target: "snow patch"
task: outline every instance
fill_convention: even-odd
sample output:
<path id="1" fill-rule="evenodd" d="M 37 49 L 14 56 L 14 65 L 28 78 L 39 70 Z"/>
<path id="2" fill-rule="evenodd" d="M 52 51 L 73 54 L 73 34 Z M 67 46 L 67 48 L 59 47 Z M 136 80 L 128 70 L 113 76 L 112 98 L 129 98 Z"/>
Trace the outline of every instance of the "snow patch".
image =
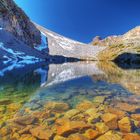
<path id="1" fill-rule="evenodd" d="M 27 55 L 23 52 L 15 51 L 10 48 L 8 48 L 4 47 L 4 45 L 1 41 L 0 43 L 0 49 L 6 52 L 6 54 L 2 57 L 4 58 L 3 63 L 5 65 L 7 65 L 4 69 L 0 70 L 0 76 L 4 76 L 5 72 L 10 71 L 16 68 L 21 68 L 25 66 L 25 65 L 32 64 L 43 61 L 43 60 L 38 58 L 34 56 Z"/>
<path id="2" fill-rule="evenodd" d="M 41 51 L 48 48 L 47 36 L 42 32 L 41 33 L 41 44 L 38 46 L 34 48 L 38 50 Z"/>
<path id="3" fill-rule="evenodd" d="M 72 68 L 70 69 L 65 70 L 60 73 L 58 73 L 60 74 L 56 76 L 54 80 L 50 83 L 46 85 L 46 87 L 49 86 L 56 84 L 60 82 L 64 82 L 72 79 L 80 77 L 81 76 L 76 76 L 74 71 Z"/>
<path id="4" fill-rule="evenodd" d="M 41 77 L 41 87 L 43 87 L 46 83 L 47 79 L 48 71 L 41 68 L 37 69 L 34 71 L 34 72 L 40 75 Z"/>
<path id="5" fill-rule="evenodd" d="M 43 59 L 40 59 L 34 56 L 26 55 L 24 52 L 14 51 L 10 48 L 8 48 L 4 47 L 4 45 L 1 41 L 0 44 L 0 49 L 4 50 L 6 52 L 11 55 L 9 56 L 4 55 L 3 58 L 7 58 L 7 61 L 5 63 L 10 61 L 11 59 L 11 62 L 14 58 L 14 60 L 18 60 L 20 58 L 22 60 L 27 61 L 25 60 L 30 61 L 40 61 Z"/>

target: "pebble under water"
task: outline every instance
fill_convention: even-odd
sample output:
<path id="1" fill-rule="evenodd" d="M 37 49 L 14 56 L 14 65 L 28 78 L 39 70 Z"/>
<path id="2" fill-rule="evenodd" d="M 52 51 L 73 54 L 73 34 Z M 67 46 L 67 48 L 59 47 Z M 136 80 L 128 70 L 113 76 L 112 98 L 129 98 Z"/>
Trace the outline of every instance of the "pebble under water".
<path id="1" fill-rule="evenodd" d="M 127 69 L 120 68 L 116 64 L 109 62 L 74 62 L 76 63 L 53 64 L 39 64 L 27 66 L 24 68 L 15 69 L 11 71 L 7 71 L 4 75 L 0 77 L 0 140 L 140 140 L 140 70 L 131 68 Z"/>

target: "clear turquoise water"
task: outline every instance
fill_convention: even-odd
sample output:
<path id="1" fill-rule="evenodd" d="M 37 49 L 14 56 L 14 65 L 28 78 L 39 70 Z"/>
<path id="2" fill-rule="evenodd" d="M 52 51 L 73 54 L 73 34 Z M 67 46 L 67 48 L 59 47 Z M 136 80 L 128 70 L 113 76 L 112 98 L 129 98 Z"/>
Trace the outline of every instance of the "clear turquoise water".
<path id="1" fill-rule="evenodd" d="M 0 124 L 0 128 L 7 127 L 8 121 L 12 119 L 16 116 L 22 116 L 31 115 L 35 112 L 44 110 L 44 106 L 49 102 L 64 102 L 70 105 L 70 109 L 75 108 L 77 104 L 78 104 L 84 101 L 93 101 L 94 98 L 98 96 L 105 96 L 106 98 L 103 105 L 113 106 L 116 101 L 130 104 L 135 105 L 140 105 L 140 87 L 138 83 L 140 82 L 140 70 L 130 69 L 129 70 L 120 68 L 116 65 L 112 63 L 99 63 L 95 62 L 91 63 L 77 62 L 76 63 L 54 64 L 46 65 L 48 64 L 43 64 L 29 65 L 23 68 L 14 69 L 11 71 L 7 71 L 4 75 L 0 77 L 0 115 L 1 119 Z M 138 109 L 135 113 L 139 113 Z"/>

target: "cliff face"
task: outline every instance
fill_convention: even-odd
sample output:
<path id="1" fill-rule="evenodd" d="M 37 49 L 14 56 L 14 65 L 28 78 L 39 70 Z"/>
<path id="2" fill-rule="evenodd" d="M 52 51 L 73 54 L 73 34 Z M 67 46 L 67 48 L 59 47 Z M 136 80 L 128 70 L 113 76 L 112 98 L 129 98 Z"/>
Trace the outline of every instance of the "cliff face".
<path id="1" fill-rule="evenodd" d="M 134 60 L 134 54 L 138 59 L 137 55 L 139 55 L 140 51 L 140 26 L 137 27 L 129 31 L 123 35 L 117 36 L 110 36 L 104 39 L 102 39 L 99 37 L 98 36 L 94 38 L 92 44 L 96 46 L 96 45 L 101 46 L 106 46 L 106 49 L 104 51 L 100 52 L 98 56 L 100 60 L 113 60 L 117 58 L 119 56 L 123 54 L 128 54 L 130 59 L 130 54 L 132 54 Z M 126 59 L 127 55 L 124 55 L 126 61 Z M 122 62 L 123 61 L 123 57 L 121 57 Z"/>
<path id="2" fill-rule="evenodd" d="M 40 32 L 34 25 L 26 15 L 23 11 L 23 10 L 18 7 L 13 0 L 0 0 L 0 28 L 12 33 L 14 36 L 25 43 L 30 46 L 34 46 L 40 44 L 41 42 L 41 37 Z"/>

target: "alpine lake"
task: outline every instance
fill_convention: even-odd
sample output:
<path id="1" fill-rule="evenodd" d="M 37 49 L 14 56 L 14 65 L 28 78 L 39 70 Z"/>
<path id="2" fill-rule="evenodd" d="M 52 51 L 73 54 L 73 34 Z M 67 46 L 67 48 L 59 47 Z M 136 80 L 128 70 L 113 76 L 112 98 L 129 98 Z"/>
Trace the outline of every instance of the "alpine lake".
<path id="1" fill-rule="evenodd" d="M 72 63 L 54 64 L 39 63 L 11 69 L 7 69 L 8 66 L 1 65 L 0 76 L 0 140 L 140 140 L 140 67 L 136 65 L 128 65 L 126 64 L 118 65 L 112 62 L 70 62 Z"/>

